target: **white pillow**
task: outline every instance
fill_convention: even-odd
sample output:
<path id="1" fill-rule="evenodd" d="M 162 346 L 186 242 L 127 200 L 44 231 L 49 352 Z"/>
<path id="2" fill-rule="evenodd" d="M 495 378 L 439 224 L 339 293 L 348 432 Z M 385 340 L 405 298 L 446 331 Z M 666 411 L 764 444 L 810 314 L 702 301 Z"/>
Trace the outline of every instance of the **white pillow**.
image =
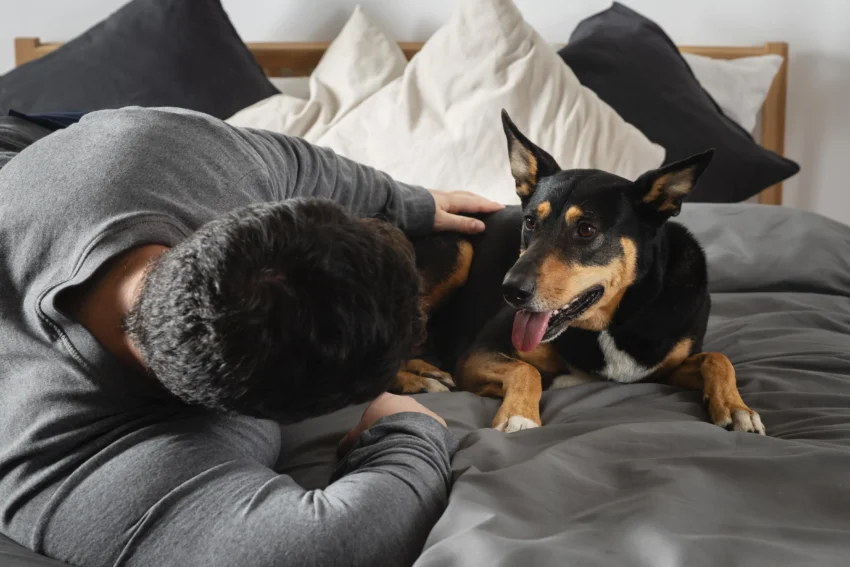
<path id="1" fill-rule="evenodd" d="M 269 81 L 282 93 L 306 100 L 310 98 L 310 80 L 308 76 L 302 77 L 269 77 Z"/>
<path id="2" fill-rule="evenodd" d="M 507 144 L 500 120 L 500 109 L 505 108 L 519 128 L 533 141 L 552 154 L 562 168 L 600 168 L 631 179 L 661 164 L 666 153 L 582 85 L 548 42 L 544 41 L 524 19 L 510 0 L 459 0 L 448 22 L 434 34 L 405 68 L 404 75 L 372 96 L 329 129 L 317 142 L 353 159 L 381 169 L 400 180 L 432 188 L 469 190 L 506 204 L 518 203 L 507 155 Z"/>
<path id="3" fill-rule="evenodd" d="M 390 37 L 357 6 L 350 18 L 339 34 L 330 45 L 309 79 L 309 98 L 305 100 L 286 92 L 270 97 L 242 110 L 226 121 L 232 125 L 264 129 L 305 138 L 313 142 L 329 128 L 364 100 L 394 79 L 401 76 L 407 63 L 406 58 L 395 40 Z"/>
<path id="4" fill-rule="evenodd" d="M 729 60 L 716 59 L 699 55 L 684 53 L 684 57 L 700 84 L 718 104 L 725 115 L 736 122 L 748 132 L 752 133 L 756 127 L 757 118 L 766 98 L 775 76 L 782 64 L 784 58 L 774 54 L 741 58 Z"/>

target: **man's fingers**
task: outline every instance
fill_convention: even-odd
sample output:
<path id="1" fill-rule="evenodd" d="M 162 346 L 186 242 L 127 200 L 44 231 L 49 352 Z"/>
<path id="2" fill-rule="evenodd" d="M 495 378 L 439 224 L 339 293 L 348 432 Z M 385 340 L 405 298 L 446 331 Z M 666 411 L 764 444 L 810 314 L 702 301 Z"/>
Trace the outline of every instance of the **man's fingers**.
<path id="1" fill-rule="evenodd" d="M 452 231 L 470 234 L 474 234 L 482 232 L 486 229 L 482 221 L 463 216 L 446 213 L 438 214 L 433 230 L 440 231 Z"/>
<path id="2" fill-rule="evenodd" d="M 463 208 L 454 212 L 467 212 L 471 213 L 480 212 L 493 212 L 503 209 L 504 205 L 490 200 L 476 194 L 464 191 L 465 192 L 460 192 L 461 198 L 460 206 Z"/>
<path id="3" fill-rule="evenodd" d="M 475 194 L 467 192 L 454 192 L 449 194 L 449 201 L 445 211 L 452 213 L 483 213 L 494 212 L 502 209 L 505 206 Z"/>

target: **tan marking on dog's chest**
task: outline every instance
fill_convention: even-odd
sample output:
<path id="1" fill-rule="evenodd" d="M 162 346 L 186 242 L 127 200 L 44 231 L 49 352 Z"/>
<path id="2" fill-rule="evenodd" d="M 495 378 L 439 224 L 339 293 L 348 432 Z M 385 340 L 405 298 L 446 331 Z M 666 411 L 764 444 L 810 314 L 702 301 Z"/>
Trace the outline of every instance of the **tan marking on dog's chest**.
<path id="1" fill-rule="evenodd" d="M 555 374 L 567 368 L 566 363 L 551 343 L 542 343 L 533 350 L 528 352 L 517 351 L 515 357 L 535 367 L 543 374 Z"/>
<path id="2" fill-rule="evenodd" d="M 665 376 L 676 370 L 682 363 L 686 359 L 690 356 L 693 345 L 693 340 L 689 338 L 684 338 L 677 343 L 664 359 L 658 367 L 655 376 Z"/>

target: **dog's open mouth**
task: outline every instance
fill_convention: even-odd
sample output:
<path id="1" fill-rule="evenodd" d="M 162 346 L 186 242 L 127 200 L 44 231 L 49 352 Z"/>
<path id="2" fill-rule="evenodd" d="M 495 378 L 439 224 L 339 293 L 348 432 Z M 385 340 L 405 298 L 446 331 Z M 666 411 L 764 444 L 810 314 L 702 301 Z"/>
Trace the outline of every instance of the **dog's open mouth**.
<path id="1" fill-rule="evenodd" d="M 564 331 L 571 321 L 575 320 L 601 299 L 605 289 L 600 285 L 590 288 L 578 295 L 568 304 L 554 311 L 533 312 L 522 310 L 518 311 L 515 316 L 512 335 L 512 343 L 517 350 L 526 352 L 534 350 L 540 343 L 554 339 Z"/>

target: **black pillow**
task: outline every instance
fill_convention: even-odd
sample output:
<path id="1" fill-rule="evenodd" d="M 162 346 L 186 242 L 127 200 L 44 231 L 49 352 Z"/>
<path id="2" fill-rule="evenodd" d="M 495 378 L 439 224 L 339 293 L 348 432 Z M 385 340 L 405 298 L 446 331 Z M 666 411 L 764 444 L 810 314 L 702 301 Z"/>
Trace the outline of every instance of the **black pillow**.
<path id="1" fill-rule="evenodd" d="M 41 125 L 36 124 L 28 120 L 19 117 L 7 116 L 0 116 L 0 169 L 6 165 L 10 160 L 28 146 L 49 134 L 51 130 Z"/>
<path id="2" fill-rule="evenodd" d="M 615 1 L 612 7 L 581 22 L 559 54 L 583 85 L 594 91 L 628 122 L 640 129 L 648 138 L 666 149 L 666 164 L 712 148 L 717 149 L 714 158 L 690 195 L 689 201 L 716 202 L 733 202 L 742 201 L 798 172 L 799 165 L 758 145 L 749 133 L 723 114 L 718 105 L 700 85 L 674 43 L 657 24 Z"/>
<path id="3" fill-rule="evenodd" d="M 174 106 L 204 112 L 220 118 L 227 118 L 243 108 L 279 92 L 269 81 L 233 27 L 219 0 L 134 0 L 97 25 L 51 54 L 17 68 L 0 78 L 0 110 L 4 115 L 11 109 L 26 113 L 42 113 L 64 111 L 88 111 L 127 106 Z"/>

